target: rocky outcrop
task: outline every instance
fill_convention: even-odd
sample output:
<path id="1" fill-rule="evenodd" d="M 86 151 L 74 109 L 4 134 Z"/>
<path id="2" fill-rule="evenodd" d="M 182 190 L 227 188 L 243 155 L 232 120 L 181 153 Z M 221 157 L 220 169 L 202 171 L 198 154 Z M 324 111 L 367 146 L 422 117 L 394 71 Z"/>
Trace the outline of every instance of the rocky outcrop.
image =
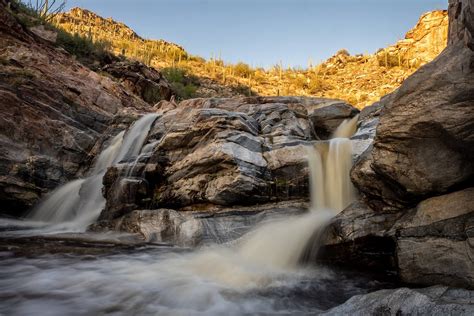
<path id="1" fill-rule="evenodd" d="M 123 61 L 110 64 L 101 69 L 119 80 L 126 89 L 132 93 L 140 97 L 145 101 L 152 105 L 162 100 L 170 100 L 174 93 L 170 85 L 160 72 L 137 61 Z"/>
<path id="2" fill-rule="evenodd" d="M 236 205 L 249 205 L 304 198 L 308 197 L 308 170 L 306 160 L 306 149 L 318 139 L 322 138 L 344 120 L 356 114 L 357 110 L 339 101 L 325 99 L 284 97 L 263 98 L 198 99 L 181 102 L 178 106 L 165 102 L 160 103 L 161 115 L 156 121 L 148 136 L 145 154 L 134 162 L 126 162 L 109 169 L 104 180 L 107 203 L 106 209 L 101 216 L 101 220 L 111 220 L 137 209 L 166 208 L 178 209 L 217 205 L 223 206 Z M 328 120 L 332 125 L 314 125 L 323 119 Z M 318 136 L 318 127 L 326 133 Z"/>
<path id="3" fill-rule="evenodd" d="M 449 45 L 438 58 L 423 67 L 407 80 L 397 91 L 381 100 L 379 105 L 382 109 L 362 118 L 362 125 L 366 124 L 370 118 L 379 120 L 374 141 L 360 157 L 351 172 L 352 180 L 362 193 L 360 201 L 350 206 L 337 216 L 328 232 L 328 236 L 323 250 L 324 260 L 343 264 L 352 263 L 356 260 L 369 267 L 377 266 L 397 273 L 401 281 L 414 284 L 432 285 L 437 283 L 473 288 L 474 254 L 473 240 L 474 202 L 473 180 L 474 176 L 474 137 L 474 53 L 472 46 L 474 4 L 470 1 L 450 1 L 449 13 L 450 19 Z"/>
<path id="4" fill-rule="evenodd" d="M 373 200 L 378 200 L 389 206 L 401 208 L 415 204 L 424 198 L 468 186 L 473 179 L 474 171 L 474 138 L 472 132 L 474 128 L 474 52 L 468 47 L 473 16 L 470 1 L 451 1 L 450 8 L 452 25 L 465 21 L 463 31 L 456 32 L 458 40 L 454 40 L 454 30 L 451 34 L 449 46 L 437 59 L 423 67 L 412 76 L 394 93 L 382 101 L 384 108 L 378 127 L 373 149 L 368 156 L 353 168 L 352 177 L 358 188 Z M 463 37 L 459 39 L 461 32 Z"/>
<path id="5" fill-rule="evenodd" d="M 359 113 L 359 111 L 353 107 L 342 101 L 333 101 L 329 99 L 325 101 L 329 106 L 320 107 L 318 104 L 315 109 L 311 111 L 310 116 L 311 121 L 314 127 L 316 134 L 324 139 L 328 139 L 335 130 L 340 125 L 341 121 L 349 117 L 352 117 Z"/>
<path id="6" fill-rule="evenodd" d="M 400 66 L 408 68 L 417 68 L 435 59 L 442 50 L 446 47 L 448 32 L 448 16 L 447 11 L 433 11 L 423 14 L 420 18 L 416 26 L 407 33 L 404 39 L 400 40 L 396 44 L 383 49 L 377 52 L 376 56 L 380 65 L 389 67 Z"/>
<path id="7" fill-rule="evenodd" d="M 437 286 L 423 289 L 413 289 L 405 288 L 381 290 L 367 294 L 354 296 L 346 302 L 322 314 L 323 315 L 435 315 L 439 316 L 446 315 L 472 315 L 474 312 L 474 301 L 471 291 L 460 289 Z"/>
<path id="8" fill-rule="evenodd" d="M 130 113 L 148 109 L 149 105 L 126 91 L 121 85 L 106 77 L 99 75 L 78 63 L 73 57 L 23 27 L 1 1 L 0 6 L 0 110 L 2 114 L 0 120 L 0 213 L 9 213 L 19 215 L 30 208 L 42 194 L 80 173 L 82 168 L 88 165 L 92 157 L 89 154 L 98 140 L 106 134 L 113 117 L 121 113 L 126 117 Z"/>

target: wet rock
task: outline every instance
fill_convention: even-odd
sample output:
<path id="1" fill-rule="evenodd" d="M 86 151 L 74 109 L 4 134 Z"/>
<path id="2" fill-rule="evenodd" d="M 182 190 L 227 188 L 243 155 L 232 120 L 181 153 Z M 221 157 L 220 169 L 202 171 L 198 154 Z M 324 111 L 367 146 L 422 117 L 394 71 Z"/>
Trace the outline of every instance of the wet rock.
<path id="1" fill-rule="evenodd" d="M 186 207 L 177 211 L 168 209 L 146 210 L 135 210 L 113 220 L 102 220 L 91 226 L 89 230 L 95 232 L 102 232 L 111 231 L 124 232 L 141 235 L 141 240 L 148 242 L 165 242 L 173 245 L 184 246 L 192 246 L 230 242 L 239 238 L 262 221 L 290 215 L 302 214 L 307 211 L 309 205 L 305 201 L 297 200 L 242 207 L 237 206 L 225 207 L 217 205 L 194 205 Z"/>
<path id="2" fill-rule="evenodd" d="M 316 134 L 323 139 L 328 139 L 331 135 L 342 122 L 343 120 L 351 118 L 358 114 L 359 110 L 356 109 L 350 105 L 342 101 L 326 99 L 327 100 L 322 99 L 321 103 L 314 106 L 309 112 L 309 116 L 311 120 L 315 130 Z"/>
<path id="3" fill-rule="evenodd" d="M 122 61 L 109 64 L 101 69 L 119 80 L 125 86 L 127 90 L 139 96 L 147 102 L 153 105 L 162 100 L 169 100 L 174 93 L 170 85 L 161 73 L 157 70 L 137 61 Z"/>
<path id="4" fill-rule="evenodd" d="M 341 243 L 355 242 L 358 238 L 362 238 L 368 236 L 375 236 L 380 237 L 387 236 L 388 231 L 393 227 L 396 222 L 402 215 L 398 212 L 394 212 L 390 213 L 386 212 L 377 212 L 361 201 L 356 201 L 349 206 L 334 218 L 331 224 L 325 244 L 330 245 Z"/>
<path id="5" fill-rule="evenodd" d="M 422 289 L 413 289 L 405 288 L 381 290 L 367 294 L 354 296 L 345 303 L 330 310 L 321 315 L 441 315 L 472 315 L 474 312 L 474 292 L 466 290 L 437 286 L 428 288 Z"/>
<path id="6" fill-rule="evenodd" d="M 157 210 L 136 210 L 116 220 L 107 222 L 100 222 L 92 226 L 90 230 L 95 231 L 111 230 L 135 234 L 139 234 L 144 241 L 149 242 L 165 242 L 180 246 L 194 246 L 200 242 L 203 231 L 202 224 L 191 215 L 183 215 L 183 213 L 168 209 L 159 209 Z"/>

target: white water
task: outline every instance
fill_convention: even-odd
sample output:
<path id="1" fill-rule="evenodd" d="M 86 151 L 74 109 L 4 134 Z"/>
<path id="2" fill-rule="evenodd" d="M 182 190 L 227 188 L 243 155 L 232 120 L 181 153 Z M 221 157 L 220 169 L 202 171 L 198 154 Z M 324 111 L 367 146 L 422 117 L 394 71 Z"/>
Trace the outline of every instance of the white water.
<path id="1" fill-rule="evenodd" d="M 98 218 L 105 205 L 105 200 L 102 193 L 102 180 L 108 168 L 114 164 L 124 160 L 131 159 L 139 154 L 144 142 L 153 123 L 159 115 L 153 113 L 145 115 L 134 123 L 127 133 L 123 131 L 114 137 L 107 148 L 103 150 L 97 159 L 93 168 L 88 177 L 71 181 L 61 186 L 51 193 L 34 208 L 27 218 L 30 220 L 44 222 L 54 224 L 60 224 L 57 228 L 74 231 L 83 231 Z"/>

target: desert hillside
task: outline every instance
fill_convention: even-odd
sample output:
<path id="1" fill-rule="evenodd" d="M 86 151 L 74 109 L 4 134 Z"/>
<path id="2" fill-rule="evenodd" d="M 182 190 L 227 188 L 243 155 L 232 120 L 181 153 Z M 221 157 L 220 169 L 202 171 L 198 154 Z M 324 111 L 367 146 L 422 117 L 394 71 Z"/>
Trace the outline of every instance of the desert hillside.
<path id="1" fill-rule="evenodd" d="M 58 16 L 55 23 L 70 33 L 75 33 L 92 38 L 95 42 L 105 42 L 114 53 L 138 60 L 162 70 L 182 98 L 197 97 L 232 96 L 256 94 L 263 96 L 280 95 L 284 96 L 293 95 L 325 97 L 342 99 L 360 108 L 367 106 L 399 87 L 401 83 L 421 66 L 433 60 L 446 46 L 448 27 L 447 11 L 432 11 L 421 16 L 417 25 L 406 34 L 405 38 L 390 46 L 368 55 L 350 55 L 346 50 L 342 49 L 326 61 L 318 65 L 310 65 L 305 69 L 286 69 L 280 64 L 269 69 L 253 68 L 244 63 L 232 64 L 226 63 L 219 57 L 208 60 L 190 54 L 178 45 L 161 40 L 150 40 L 142 38 L 126 25 L 109 18 L 103 18 L 90 11 L 79 8 L 75 8 Z"/>

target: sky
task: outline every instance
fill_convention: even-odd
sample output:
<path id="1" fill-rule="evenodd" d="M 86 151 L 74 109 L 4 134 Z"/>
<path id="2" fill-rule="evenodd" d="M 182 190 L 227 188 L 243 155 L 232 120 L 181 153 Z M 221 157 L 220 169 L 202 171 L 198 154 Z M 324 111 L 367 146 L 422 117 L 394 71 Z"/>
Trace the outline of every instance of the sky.
<path id="1" fill-rule="evenodd" d="M 415 25 L 422 13 L 437 9 L 447 9 L 447 0 L 132 0 L 67 0 L 67 9 L 77 6 L 91 10 L 104 17 L 111 17 L 126 24 L 143 37 L 151 39 L 163 39 L 183 46 L 189 53 L 207 58 L 220 56 L 224 61 L 234 63 L 242 61 L 256 67 L 270 67 L 281 62 L 286 67 L 306 67 L 310 60 L 316 64 L 328 58 L 342 48 L 347 49 L 351 54 L 364 53 L 372 53 L 403 38 L 406 32 Z"/>

